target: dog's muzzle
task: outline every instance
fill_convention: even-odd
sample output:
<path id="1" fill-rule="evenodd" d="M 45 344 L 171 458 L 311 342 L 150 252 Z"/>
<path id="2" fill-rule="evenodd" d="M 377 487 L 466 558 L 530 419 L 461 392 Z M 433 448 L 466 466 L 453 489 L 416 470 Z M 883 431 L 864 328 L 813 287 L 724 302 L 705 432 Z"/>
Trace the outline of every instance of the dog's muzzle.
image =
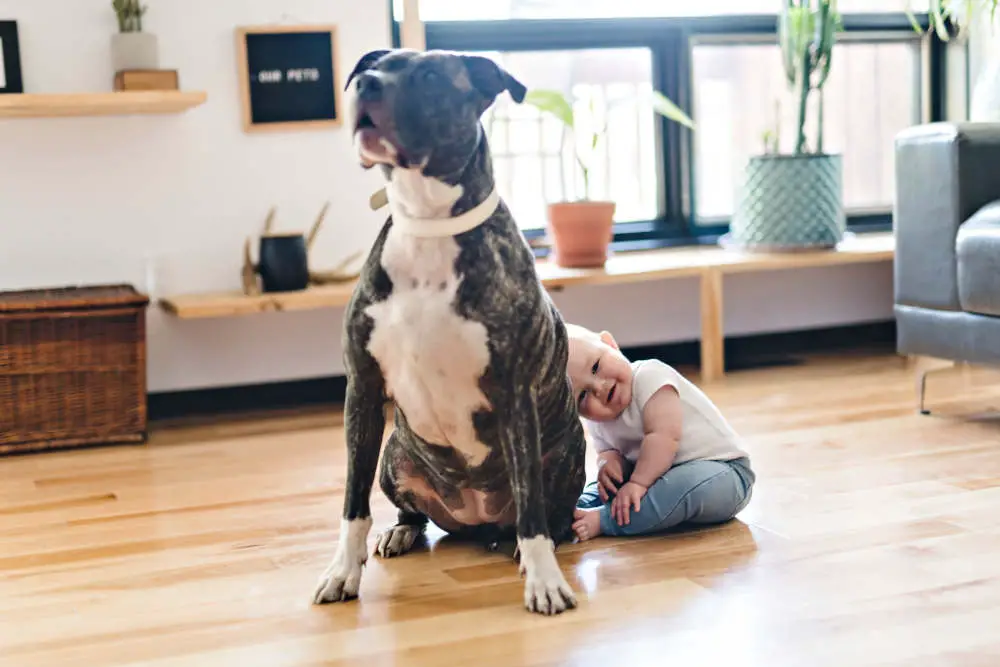
<path id="1" fill-rule="evenodd" d="M 377 75 L 372 73 L 364 73 L 357 79 L 357 94 L 356 115 L 354 121 L 354 134 L 359 156 L 366 167 L 370 167 L 377 163 L 382 163 L 407 168 L 411 161 L 402 149 L 383 95 L 383 84 Z"/>

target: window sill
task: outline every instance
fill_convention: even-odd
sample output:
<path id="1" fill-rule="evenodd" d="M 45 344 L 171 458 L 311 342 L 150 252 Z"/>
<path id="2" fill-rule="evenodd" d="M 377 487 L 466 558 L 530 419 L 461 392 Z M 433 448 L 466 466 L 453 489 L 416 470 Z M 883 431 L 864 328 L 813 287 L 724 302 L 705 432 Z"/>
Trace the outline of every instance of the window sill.
<path id="1" fill-rule="evenodd" d="M 563 268 L 540 257 L 537 265 L 540 279 L 547 288 L 556 290 L 573 285 L 597 285 L 636 282 L 676 277 L 696 277 L 708 273 L 726 274 L 863 263 L 891 260 L 894 256 L 895 238 L 891 231 L 869 231 L 860 233 L 855 232 L 836 249 L 799 252 L 777 253 L 744 252 L 723 248 L 704 237 L 686 243 L 678 241 L 671 244 L 669 239 L 650 240 L 636 243 L 661 244 L 654 247 L 622 249 L 622 246 L 612 247 L 612 253 L 604 267 L 580 269 Z"/>
<path id="2" fill-rule="evenodd" d="M 718 247 L 719 240 L 728 230 L 728 225 L 715 225 L 713 226 L 693 227 L 694 233 L 677 233 L 658 236 L 617 233 L 610 247 L 611 252 L 616 254 L 680 248 Z M 848 231 L 856 237 L 864 237 L 871 234 L 883 234 L 892 230 L 891 216 L 879 215 L 857 219 L 849 224 Z M 550 252 L 550 246 L 543 241 L 544 229 L 532 229 L 525 233 L 537 259 L 546 259 Z"/>

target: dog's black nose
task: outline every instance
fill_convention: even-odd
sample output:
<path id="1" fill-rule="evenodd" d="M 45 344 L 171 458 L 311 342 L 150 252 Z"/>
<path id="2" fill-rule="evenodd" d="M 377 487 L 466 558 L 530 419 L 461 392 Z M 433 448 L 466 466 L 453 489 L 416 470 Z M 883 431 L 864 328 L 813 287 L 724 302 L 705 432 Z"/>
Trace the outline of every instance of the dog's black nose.
<path id="1" fill-rule="evenodd" d="M 381 98 L 382 90 L 382 82 L 375 73 L 365 73 L 359 75 L 357 86 L 358 94 L 360 98 L 370 101 L 376 101 Z"/>

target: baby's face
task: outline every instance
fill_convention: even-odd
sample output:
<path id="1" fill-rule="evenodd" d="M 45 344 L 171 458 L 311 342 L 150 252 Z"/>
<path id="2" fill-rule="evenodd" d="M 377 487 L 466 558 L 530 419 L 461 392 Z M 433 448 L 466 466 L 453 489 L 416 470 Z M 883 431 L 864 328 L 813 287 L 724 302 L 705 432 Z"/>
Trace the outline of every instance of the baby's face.
<path id="1" fill-rule="evenodd" d="M 616 419 L 631 401 L 632 371 L 628 360 L 622 355 L 611 335 L 603 332 L 601 341 L 573 337 L 569 341 L 568 372 L 573 390 L 577 397 L 581 416 L 594 421 L 606 421 Z"/>

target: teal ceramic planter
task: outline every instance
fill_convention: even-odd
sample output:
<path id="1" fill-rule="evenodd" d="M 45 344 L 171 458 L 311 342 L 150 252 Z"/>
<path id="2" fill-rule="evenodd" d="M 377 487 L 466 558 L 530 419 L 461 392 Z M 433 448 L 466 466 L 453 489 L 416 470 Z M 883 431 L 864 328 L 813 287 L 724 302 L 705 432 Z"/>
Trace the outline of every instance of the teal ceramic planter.
<path id="1" fill-rule="evenodd" d="M 844 237 L 846 229 L 842 190 L 842 160 L 840 155 L 775 155 L 753 156 L 747 163 L 742 189 L 725 244 L 748 250 L 783 251 L 829 248 L 836 246 Z"/>

